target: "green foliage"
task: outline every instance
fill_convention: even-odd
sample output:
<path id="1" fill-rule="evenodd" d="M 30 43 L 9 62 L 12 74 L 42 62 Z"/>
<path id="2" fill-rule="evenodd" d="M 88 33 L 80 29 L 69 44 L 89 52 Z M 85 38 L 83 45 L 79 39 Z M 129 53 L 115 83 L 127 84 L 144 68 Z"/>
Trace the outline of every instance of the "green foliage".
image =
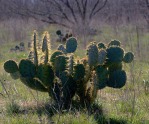
<path id="1" fill-rule="evenodd" d="M 124 55 L 124 50 L 120 46 L 120 41 L 112 41 L 107 45 L 100 43 L 96 44 L 96 42 L 92 42 L 88 45 L 87 50 L 87 54 L 83 59 L 75 58 L 73 53 L 77 50 L 77 42 L 76 38 L 72 37 L 68 39 L 65 45 L 60 45 L 58 49 L 52 53 L 50 53 L 48 38 L 46 33 L 43 40 L 41 49 L 37 49 L 36 37 L 36 33 L 34 33 L 34 39 L 33 52 L 32 50 L 33 56 L 33 61 L 25 59 L 20 60 L 19 67 L 14 60 L 9 60 L 4 63 L 4 68 L 6 72 L 10 73 L 13 79 L 20 79 L 22 83 L 32 89 L 44 92 L 46 92 L 54 99 L 56 103 L 60 105 L 60 107 L 69 108 L 72 100 L 73 99 L 81 103 L 82 106 L 90 106 L 94 101 L 97 95 L 97 90 L 105 88 L 107 86 L 114 88 L 120 88 L 124 86 L 127 78 L 126 73 L 123 69 L 123 62 L 130 63 L 134 59 L 133 53 L 129 52 Z M 45 55 L 43 62 L 38 60 L 40 51 Z"/>

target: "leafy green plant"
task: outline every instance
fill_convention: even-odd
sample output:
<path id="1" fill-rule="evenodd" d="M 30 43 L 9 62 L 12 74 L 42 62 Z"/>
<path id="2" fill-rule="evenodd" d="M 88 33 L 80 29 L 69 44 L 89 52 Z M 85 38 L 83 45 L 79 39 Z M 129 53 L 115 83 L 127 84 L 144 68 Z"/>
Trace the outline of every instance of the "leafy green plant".
<path id="1" fill-rule="evenodd" d="M 71 37 L 67 40 L 66 45 L 59 45 L 62 47 L 58 47 L 58 49 L 51 54 L 50 41 L 48 37 L 48 33 L 45 33 L 41 47 L 37 47 L 36 32 L 34 32 L 33 47 L 32 51 L 29 53 L 33 53 L 26 59 L 22 59 L 18 64 L 13 60 L 9 60 L 4 63 L 4 68 L 6 72 L 11 73 L 9 74 L 15 78 L 12 79 L 20 79 L 22 83 L 23 83 L 30 88 L 36 90 L 48 93 L 50 97 L 52 97 L 55 101 L 57 103 L 63 108 L 69 108 L 73 97 L 80 102 L 80 105 L 85 106 L 85 105 L 90 106 L 94 101 L 97 95 L 97 91 L 106 87 L 106 86 L 114 88 L 121 88 L 125 85 L 127 78 L 126 73 L 123 69 L 123 62 L 128 63 L 132 62 L 134 57 L 133 53 L 130 52 L 126 53 L 120 46 L 120 41 L 113 41 L 106 45 L 102 43 L 98 44 L 96 42 L 92 42 L 88 45 L 87 49 L 87 53 L 85 57 L 81 59 L 75 59 L 74 54 L 78 46 L 76 37 Z"/>

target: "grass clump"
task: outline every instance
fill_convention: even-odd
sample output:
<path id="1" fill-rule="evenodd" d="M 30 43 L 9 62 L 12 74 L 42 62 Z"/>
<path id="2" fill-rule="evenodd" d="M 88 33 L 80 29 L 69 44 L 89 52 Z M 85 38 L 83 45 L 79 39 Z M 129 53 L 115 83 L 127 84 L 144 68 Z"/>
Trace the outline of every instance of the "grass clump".
<path id="1" fill-rule="evenodd" d="M 8 115 L 18 114 L 20 111 L 20 106 L 14 101 L 7 103 L 6 106 L 6 111 Z"/>

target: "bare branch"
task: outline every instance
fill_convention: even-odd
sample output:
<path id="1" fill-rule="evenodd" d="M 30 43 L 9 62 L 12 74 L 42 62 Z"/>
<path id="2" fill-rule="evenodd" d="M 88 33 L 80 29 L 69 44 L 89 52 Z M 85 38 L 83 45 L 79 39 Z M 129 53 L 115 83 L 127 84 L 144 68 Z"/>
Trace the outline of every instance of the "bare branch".
<path id="1" fill-rule="evenodd" d="M 71 12 L 71 14 L 72 14 L 74 19 L 77 24 L 78 22 L 78 21 L 73 8 L 70 4 L 69 0 L 65 0 L 67 1 L 65 3 L 63 0 L 59 0 L 67 7 L 68 7 Z"/>
<path id="2" fill-rule="evenodd" d="M 88 0 L 85 0 L 84 5 L 83 3 L 83 8 L 84 8 L 83 10 L 84 20 L 86 16 L 87 6 Z"/>
<path id="3" fill-rule="evenodd" d="M 80 7 L 81 3 L 80 5 L 78 0 L 75 0 L 76 3 L 80 14 L 81 16 L 82 18 L 83 16 L 83 12 L 82 14 L 81 5 Z M 82 1 L 83 0 L 81 0 L 81 1 Z"/>
<path id="4" fill-rule="evenodd" d="M 149 8 L 149 0 L 145 0 L 148 10 Z"/>
<path id="5" fill-rule="evenodd" d="M 57 4 L 58 8 L 63 16 L 64 16 L 65 19 L 72 24 L 73 24 L 75 23 L 71 20 L 69 18 L 63 10 L 62 8 L 62 4 L 61 4 L 55 0 L 52 1 L 56 3 L 54 4 Z"/>
<path id="6" fill-rule="evenodd" d="M 97 8 L 100 2 L 99 2 L 99 0 L 97 0 L 97 1 L 94 6 L 90 15 L 90 20 L 92 17 L 95 16 L 99 11 L 102 10 L 105 6 L 106 5 L 108 0 L 105 0 L 103 5 L 100 7 L 98 9 Z M 97 9 L 97 10 L 96 10 Z"/>

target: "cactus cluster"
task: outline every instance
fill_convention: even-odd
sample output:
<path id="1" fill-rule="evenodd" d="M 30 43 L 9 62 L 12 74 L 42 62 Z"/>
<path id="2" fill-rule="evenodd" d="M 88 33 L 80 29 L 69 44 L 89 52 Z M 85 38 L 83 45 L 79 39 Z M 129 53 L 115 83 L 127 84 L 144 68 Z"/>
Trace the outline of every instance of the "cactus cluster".
<path id="1" fill-rule="evenodd" d="M 15 46 L 14 48 L 10 48 L 10 52 L 14 52 L 21 51 L 19 52 L 25 51 L 25 46 L 24 42 L 20 42 L 20 44 Z"/>
<path id="2" fill-rule="evenodd" d="M 58 37 L 57 42 L 63 42 L 61 43 L 65 42 L 64 43 L 66 42 L 68 38 L 73 37 L 72 33 L 69 32 L 64 34 L 60 31 L 62 30 L 57 30 L 56 33 Z"/>
<path id="3" fill-rule="evenodd" d="M 77 43 L 77 39 L 71 36 L 67 41 L 65 45 L 60 45 L 57 50 L 50 54 L 50 52 L 47 34 L 44 36 L 41 49 L 37 49 L 36 33 L 34 33 L 33 46 L 33 51 L 31 51 L 33 56 L 31 60 L 29 59 L 22 59 L 18 64 L 13 60 L 9 60 L 4 63 L 4 68 L 6 72 L 10 73 L 13 79 L 20 79 L 22 83 L 23 83 L 30 88 L 36 90 L 49 93 L 50 97 L 52 97 L 57 103 L 66 108 L 70 105 L 72 98 L 77 100 L 83 105 L 87 104 L 89 105 L 93 102 L 97 95 L 97 91 L 106 87 L 106 86 L 114 88 L 120 88 L 124 86 L 126 82 L 127 78 L 126 73 L 122 68 L 123 62 L 128 63 L 132 62 L 134 58 L 133 52 L 125 52 L 120 46 L 120 41 L 112 41 L 107 45 L 101 43 L 91 42 L 87 47 L 87 52 L 85 57 L 81 59 L 75 59 L 74 54 L 76 50 L 78 45 Z M 39 51 L 43 53 L 44 57 L 42 57 L 45 61 L 41 61 L 39 54 Z"/>

